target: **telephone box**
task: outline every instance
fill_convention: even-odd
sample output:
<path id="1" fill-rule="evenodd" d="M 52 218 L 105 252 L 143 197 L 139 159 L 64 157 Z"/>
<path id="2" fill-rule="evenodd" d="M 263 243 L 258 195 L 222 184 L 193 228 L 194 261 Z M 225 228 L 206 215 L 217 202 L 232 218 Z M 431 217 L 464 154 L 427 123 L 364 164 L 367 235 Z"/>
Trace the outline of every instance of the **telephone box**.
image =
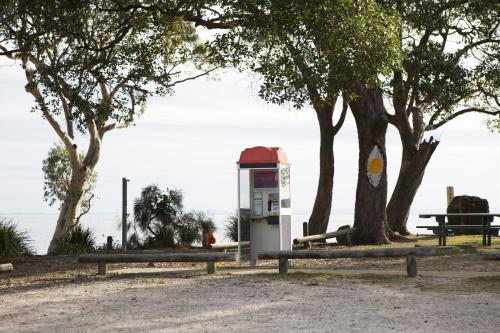
<path id="1" fill-rule="evenodd" d="M 258 252 L 282 250 L 291 250 L 291 215 L 290 180 L 290 164 L 282 148 L 257 146 L 252 148 L 248 148 L 241 152 L 239 161 L 237 162 L 238 172 L 238 264 L 241 259 L 241 241 L 250 241 L 250 255 L 251 263 L 255 264 Z"/>

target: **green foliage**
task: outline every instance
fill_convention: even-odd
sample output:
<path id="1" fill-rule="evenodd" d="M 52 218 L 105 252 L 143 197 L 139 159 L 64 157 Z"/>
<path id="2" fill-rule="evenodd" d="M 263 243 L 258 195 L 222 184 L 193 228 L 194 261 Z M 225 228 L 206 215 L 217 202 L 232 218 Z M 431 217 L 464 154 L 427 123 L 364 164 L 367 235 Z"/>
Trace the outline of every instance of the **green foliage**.
<path id="1" fill-rule="evenodd" d="M 219 36 L 216 45 L 222 63 L 249 69 L 261 75 L 262 81 L 259 93 L 265 100 L 276 104 L 291 103 L 298 108 L 311 103 L 316 109 L 331 105 L 331 100 L 343 91 L 349 91 L 353 84 L 359 81 L 368 85 L 378 82 L 380 75 L 386 75 L 399 64 L 398 17 L 392 12 L 387 11 L 372 0 L 351 1 L 347 0 L 317 0 L 311 1 L 294 0 L 290 1 L 257 1 L 253 7 L 233 8 L 234 16 L 250 16 L 254 19 Z"/>
<path id="2" fill-rule="evenodd" d="M 401 31 L 401 51 L 404 56 L 402 77 L 385 84 L 391 87 L 387 94 L 396 96 L 396 102 L 406 106 L 410 111 L 414 108 L 419 108 L 430 116 L 428 130 L 435 129 L 458 115 L 471 112 L 480 112 L 498 116 L 500 109 L 498 98 L 500 91 L 500 71 L 499 67 L 500 51 L 498 18 L 500 14 L 500 8 L 497 1 L 489 0 L 463 2 L 454 0 L 434 1 L 426 1 L 412 0 L 402 1 L 386 0 L 384 4 L 397 10 L 402 18 Z M 492 119 L 488 122 L 493 128 L 498 120 Z"/>
<path id="3" fill-rule="evenodd" d="M 85 228 L 78 224 L 77 224 L 63 237 L 62 241 L 58 244 L 57 253 L 60 254 L 72 254 L 89 253 L 94 251 L 96 244 L 94 232 L 89 228 Z"/>
<path id="4" fill-rule="evenodd" d="M 194 26 L 178 18 L 152 15 L 147 11 L 137 9 L 132 12 L 99 10 L 113 5 L 114 1 L 100 0 L 76 2 L 50 0 L 30 2 L 21 1 L 4 17 L 14 16 L 0 28 L 1 45 L 9 50 L 21 50 L 32 59 L 31 65 L 36 67 L 30 85 L 37 85 L 45 100 L 35 108 L 42 111 L 46 108 L 55 115 L 61 115 L 62 110 L 67 111 L 66 120 L 70 120 L 82 133 L 88 132 L 91 119 L 99 126 L 111 121 L 122 124 L 130 124 L 141 111 L 137 108 L 145 104 L 147 98 L 153 94 L 165 95 L 173 92 L 173 87 L 184 78 L 179 67 L 184 65 L 184 69 L 206 69 L 207 58 L 205 46 L 198 40 Z"/>
<path id="5" fill-rule="evenodd" d="M 174 236 L 174 230 L 170 227 L 165 227 L 157 232 L 156 234 L 147 236 L 144 241 L 144 248 L 172 248 L 176 246 Z"/>
<path id="6" fill-rule="evenodd" d="M 31 245 L 31 239 L 27 232 L 19 230 L 16 224 L 14 224 L 12 220 L 8 220 L 5 218 L 0 217 L 0 259 L 10 259 L 18 256 L 27 255 L 31 255 L 35 253 Z"/>
<path id="7" fill-rule="evenodd" d="M 227 217 L 225 223 L 225 237 L 234 242 L 238 242 L 238 211 L 236 210 L 235 212 Z"/>
<path id="8" fill-rule="evenodd" d="M 72 171 L 71 164 L 68 153 L 65 147 L 59 144 L 55 144 L 49 151 L 47 158 L 42 163 L 42 169 L 44 176 L 44 199 L 51 206 L 57 201 L 62 202 L 66 196 L 71 183 Z M 82 209 L 87 211 L 90 207 L 90 199 L 94 196 L 93 191 L 94 190 L 97 177 L 97 173 L 94 171 L 89 178 L 83 190 Z M 84 154 L 80 152 L 80 159 L 83 160 Z"/>
<path id="9" fill-rule="evenodd" d="M 201 241 L 200 226 L 196 218 L 195 214 L 191 213 L 181 214 L 177 220 L 175 224 L 175 231 L 178 244 L 182 246 L 187 246 L 191 245 L 194 241 Z"/>
<path id="10" fill-rule="evenodd" d="M 212 218 L 207 215 L 207 214 L 203 212 L 195 211 L 195 212 L 190 213 L 195 215 L 195 219 L 196 219 L 199 231 L 198 231 L 200 239 L 201 242 L 203 247 L 207 247 L 208 245 L 208 239 L 209 235 L 215 232 L 216 228 L 215 223 Z"/>
<path id="11" fill-rule="evenodd" d="M 127 241 L 127 248 L 130 249 L 139 249 L 143 247 L 143 244 L 141 240 L 140 236 L 138 232 L 135 231 L 130 234 L 129 235 Z"/>
<path id="12" fill-rule="evenodd" d="M 184 246 L 190 246 L 195 242 L 199 242 L 205 245 L 209 234 L 215 231 L 215 224 L 212 219 L 204 213 L 199 211 L 193 211 L 185 213 L 182 212 L 182 203 L 183 197 L 181 191 L 168 189 L 164 192 L 156 185 L 151 185 L 144 188 L 141 192 L 141 196 L 135 200 L 134 207 L 134 223 L 145 236 L 144 247 L 173 247 L 177 245 Z M 136 230 L 133 234 L 133 240 L 138 247 L 140 243 L 140 238 Z"/>
<path id="13" fill-rule="evenodd" d="M 141 195 L 134 203 L 134 219 L 137 225 L 142 232 L 146 235 L 167 240 L 173 244 L 173 234 L 171 231 L 177 218 L 182 212 L 183 205 L 182 204 L 183 197 L 181 191 L 168 189 L 164 192 L 156 185 L 151 185 L 146 187 L 141 191 Z"/>

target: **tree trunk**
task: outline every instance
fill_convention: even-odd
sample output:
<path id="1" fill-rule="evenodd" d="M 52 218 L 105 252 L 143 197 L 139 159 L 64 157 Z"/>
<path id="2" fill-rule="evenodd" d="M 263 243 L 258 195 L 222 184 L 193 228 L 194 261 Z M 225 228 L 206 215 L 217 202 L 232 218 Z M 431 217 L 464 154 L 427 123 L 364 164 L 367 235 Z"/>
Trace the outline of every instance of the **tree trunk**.
<path id="1" fill-rule="evenodd" d="M 357 125 L 359 148 L 358 177 L 356 196 L 354 223 L 356 231 L 352 236 L 353 243 L 360 244 L 383 244 L 388 242 L 388 234 L 386 228 L 387 221 L 385 212 L 387 200 L 387 174 L 386 169 L 387 161 L 386 156 L 385 139 L 388 123 L 383 103 L 382 94 L 379 88 L 367 88 L 357 83 L 354 90 L 358 97 L 349 103 Z"/>
<path id="2" fill-rule="evenodd" d="M 60 242 L 68 231 L 72 228 L 76 221 L 76 215 L 79 209 L 85 186 L 88 180 L 90 173 L 86 172 L 85 167 L 82 169 L 73 169 L 72 179 L 66 196 L 61 206 L 59 215 L 54 233 L 48 249 L 48 254 L 51 255 L 57 254 Z"/>
<path id="3" fill-rule="evenodd" d="M 326 232 L 329 221 L 331 211 L 334 169 L 334 158 L 333 147 L 335 132 L 332 122 L 333 107 L 322 110 L 316 111 L 320 129 L 320 163 L 319 178 L 316 197 L 312 212 L 309 221 L 309 234 L 314 235 Z"/>
<path id="4" fill-rule="evenodd" d="M 60 242 L 68 231 L 76 224 L 76 215 L 79 210 L 85 187 L 91 176 L 100 156 L 100 152 L 102 137 L 94 128 L 90 128 L 90 141 L 88 150 L 83 161 L 78 160 L 78 154 L 76 145 L 70 148 L 75 150 L 77 154 L 69 154 L 72 168 L 72 179 L 66 196 L 61 206 L 59 215 L 54 233 L 47 252 L 50 255 L 57 254 Z"/>
<path id="5" fill-rule="evenodd" d="M 386 209 L 388 223 L 392 230 L 402 235 L 408 235 L 407 224 L 408 217 L 412 203 L 423 178 L 428 163 L 439 143 L 431 137 L 429 141 L 423 141 L 416 150 L 413 146 L 407 144 L 403 144 L 403 148 L 402 158 L 398 180 Z M 403 143 L 405 139 L 402 137 Z"/>

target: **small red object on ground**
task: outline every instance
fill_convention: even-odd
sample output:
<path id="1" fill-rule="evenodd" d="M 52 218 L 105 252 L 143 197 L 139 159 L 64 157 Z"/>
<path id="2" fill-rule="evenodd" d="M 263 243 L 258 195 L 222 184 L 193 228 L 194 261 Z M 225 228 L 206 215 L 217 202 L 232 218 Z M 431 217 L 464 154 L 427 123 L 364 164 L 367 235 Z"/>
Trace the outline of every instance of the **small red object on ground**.
<path id="1" fill-rule="evenodd" d="M 208 237 L 208 244 L 211 245 L 216 243 L 216 240 L 213 234 L 211 232 Z"/>

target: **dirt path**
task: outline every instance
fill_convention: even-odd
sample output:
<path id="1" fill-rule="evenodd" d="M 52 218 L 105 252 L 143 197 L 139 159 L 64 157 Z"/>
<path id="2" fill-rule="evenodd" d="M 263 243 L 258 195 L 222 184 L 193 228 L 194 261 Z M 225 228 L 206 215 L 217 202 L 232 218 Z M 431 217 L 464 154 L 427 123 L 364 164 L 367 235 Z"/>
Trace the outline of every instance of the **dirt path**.
<path id="1" fill-rule="evenodd" d="M 356 280 L 330 279 L 315 281 L 300 278 L 282 279 L 274 275 L 239 274 L 235 275 L 221 273 L 214 276 L 191 272 L 187 273 L 176 272 L 142 275 L 116 275 L 79 283 L 70 283 L 41 288 L 14 287 L 0 291 L 0 332 L 205 332 L 225 332 L 234 331 L 253 332 L 284 331 L 395 332 L 496 332 L 500 321 L 497 310 L 500 305 L 500 297 L 494 293 L 448 292 L 422 291 L 415 284 L 401 283 L 382 284 Z"/>
<path id="2" fill-rule="evenodd" d="M 284 277 L 277 275 L 276 262 L 262 262 L 257 269 L 234 269 L 229 265 L 214 276 L 207 276 L 204 264 L 161 263 L 149 268 L 147 264 L 129 264 L 109 265 L 110 276 L 96 276 L 97 266 L 78 264 L 76 256 L 18 258 L 14 263 L 14 272 L 0 275 L 0 332 L 233 332 L 239 330 L 245 332 L 287 332 L 291 331 L 344 332 L 496 332 L 500 326 L 500 262 L 483 262 L 480 252 L 468 251 L 418 259 L 419 276 L 415 279 L 405 278 L 405 259 L 354 259 L 294 261 L 292 273 Z"/>

